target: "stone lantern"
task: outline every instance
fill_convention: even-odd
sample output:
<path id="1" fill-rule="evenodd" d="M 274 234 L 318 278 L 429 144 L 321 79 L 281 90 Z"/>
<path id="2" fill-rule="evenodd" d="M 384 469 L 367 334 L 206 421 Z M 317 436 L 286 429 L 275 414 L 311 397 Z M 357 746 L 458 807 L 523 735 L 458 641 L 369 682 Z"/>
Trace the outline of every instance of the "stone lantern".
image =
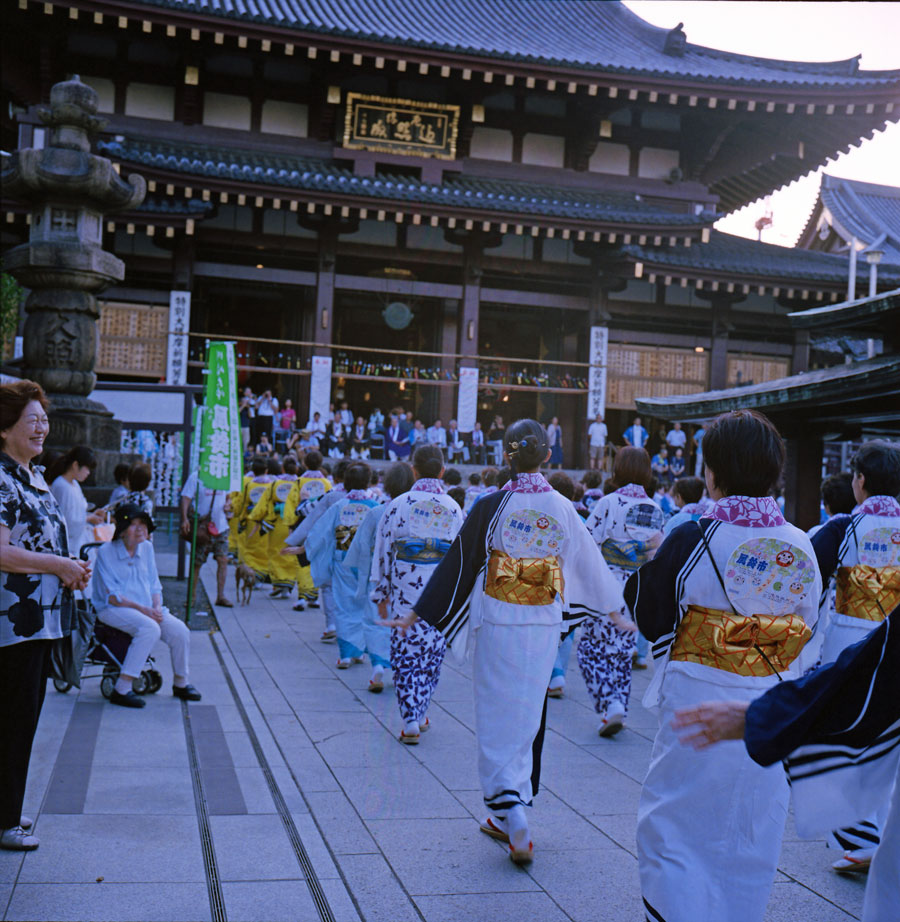
<path id="1" fill-rule="evenodd" d="M 2 180 L 5 195 L 31 205 L 30 240 L 4 254 L 5 267 L 30 293 L 25 303 L 24 352 L 24 375 L 40 383 L 52 398 L 49 447 L 65 449 L 77 444 L 89 445 L 102 461 L 98 479 L 107 480 L 108 466 L 120 450 L 121 428 L 102 404 L 88 399 L 96 383 L 94 369 L 98 351 L 97 294 L 111 283 L 124 279 L 124 263 L 101 247 L 104 214 L 134 208 L 142 202 L 146 192 L 145 179 L 135 174 L 122 181 L 109 159 L 91 153 L 89 134 L 102 128 L 105 122 L 97 116 L 98 94 L 76 76 L 51 88 L 50 107 L 39 110 L 39 117 L 50 128 L 48 144 L 44 149 L 22 149 L 3 159 Z"/>

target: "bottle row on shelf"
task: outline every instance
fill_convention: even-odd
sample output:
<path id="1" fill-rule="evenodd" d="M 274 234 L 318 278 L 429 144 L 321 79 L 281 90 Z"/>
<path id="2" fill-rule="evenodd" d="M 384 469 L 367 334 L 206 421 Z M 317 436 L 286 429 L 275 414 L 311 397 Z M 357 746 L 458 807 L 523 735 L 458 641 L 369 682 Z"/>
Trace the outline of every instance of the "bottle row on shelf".
<path id="1" fill-rule="evenodd" d="M 403 365 L 390 362 L 380 362 L 348 357 L 346 353 L 338 353 L 334 358 L 333 374 L 390 378 L 414 381 L 458 381 L 458 369 L 443 369 L 433 366 Z M 522 386 L 540 388 L 586 389 L 588 385 L 587 378 L 569 374 L 534 373 L 524 368 L 516 370 L 506 365 L 481 365 L 479 374 L 480 384 L 498 386 Z M 310 370 L 310 359 L 297 354 L 250 350 L 236 352 L 237 365 L 270 368 L 274 374 L 281 370 Z M 190 349 L 189 356 L 191 361 L 206 362 L 206 349 L 200 346 Z"/>

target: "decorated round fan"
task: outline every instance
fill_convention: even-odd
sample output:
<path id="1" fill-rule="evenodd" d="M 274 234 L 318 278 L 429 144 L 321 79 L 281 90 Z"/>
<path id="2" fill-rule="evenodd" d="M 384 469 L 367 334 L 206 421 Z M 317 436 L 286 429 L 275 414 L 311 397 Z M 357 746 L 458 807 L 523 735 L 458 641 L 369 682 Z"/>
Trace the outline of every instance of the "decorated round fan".
<path id="1" fill-rule="evenodd" d="M 410 534 L 416 538 L 438 538 L 448 540 L 452 539 L 455 520 L 450 510 L 441 504 L 430 499 L 421 499 L 414 502 L 409 511 L 409 524 Z"/>
<path id="2" fill-rule="evenodd" d="M 513 557 L 543 557 L 557 553 L 564 537 L 563 527 L 555 518 L 541 511 L 533 509 L 521 509 L 510 514 L 503 523 L 502 535 L 504 549 Z"/>
<path id="3" fill-rule="evenodd" d="M 900 565 L 900 529 L 889 527 L 878 527 L 867 532 L 859 539 L 858 546 L 859 560 L 861 564 L 879 568 L 884 567 L 894 567 Z"/>
<path id="4" fill-rule="evenodd" d="M 814 585 L 817 565 L 804 551 L 789 542 L 774 538 L 762 537 L 748 540 L 733 551 L 724 570 L 723 577 L 728 598 L 738 613 L 746 615 L 755 614 L 785 615 L 795 611 L 799 603 L 809 595 Z"/>

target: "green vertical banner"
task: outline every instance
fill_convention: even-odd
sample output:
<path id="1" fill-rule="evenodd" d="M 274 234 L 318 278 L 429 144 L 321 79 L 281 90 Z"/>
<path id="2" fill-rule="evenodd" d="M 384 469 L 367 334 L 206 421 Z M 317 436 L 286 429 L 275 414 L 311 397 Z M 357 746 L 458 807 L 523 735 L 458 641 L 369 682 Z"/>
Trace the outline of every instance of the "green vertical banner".
<path id="1" fill-rule="evenodd" d="M 243 460 L 238 409 L 236 363 L 233 343 L 212 342 L 209 346 L 205 402 L 200 424 L 199 480 L 207 487 L 219 491 L 232 492 L 241 490 Z"/>

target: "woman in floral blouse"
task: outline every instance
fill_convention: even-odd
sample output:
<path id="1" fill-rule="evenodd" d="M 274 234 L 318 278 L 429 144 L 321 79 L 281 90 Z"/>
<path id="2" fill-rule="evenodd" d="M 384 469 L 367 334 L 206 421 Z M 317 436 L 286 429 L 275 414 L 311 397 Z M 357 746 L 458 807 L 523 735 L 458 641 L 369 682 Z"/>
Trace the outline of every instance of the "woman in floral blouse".
<path id="1" fill-rule="evenodd" d="M 42 469 L 30 463 L 40 453 L 49 430 L 47 412 L 48 402 L 40 385 L 24 380 L 0 387 L 0 702 L 0 829 L 0 848 L 25 851 L 36 848 L 40 842 L 30 831 L 33 822 L 21 814 L 32 744 L 44 698 L 52 642 L 70 631 L 69 589 L 85 589 L 90 573 L 87 563 L 69 558 L 65 523 L 57 503 L 44 480 Z"/>

